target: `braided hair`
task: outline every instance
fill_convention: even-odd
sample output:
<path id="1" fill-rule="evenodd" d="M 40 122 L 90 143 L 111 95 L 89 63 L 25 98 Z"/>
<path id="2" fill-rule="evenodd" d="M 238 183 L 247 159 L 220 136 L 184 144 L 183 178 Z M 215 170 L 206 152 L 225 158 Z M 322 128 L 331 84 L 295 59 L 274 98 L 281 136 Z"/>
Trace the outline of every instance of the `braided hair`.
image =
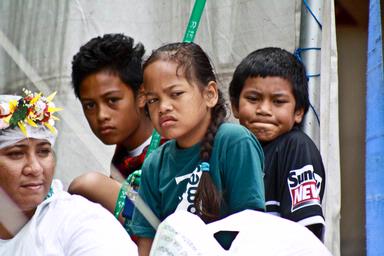
<path id="1" fill-rule="evenodd" d="M 179 75 L 180 70 L 183 74 L 188 82 L 194 81 L 202 90 L 212 81 L 216 82 L 216 77 L 209 58 L 199 45 L 192 43 L 172 43 L 163 46 L 154 51 L 149 58 L 145 61 L 143 70 L 152 63 L 159 60 L 171 61 L 177 64 L 176 74 Z M 223 202 L 222 194 L 218 190 L 213 182 L 210 173 L 203 171 L 196 193 L 194 204 L 198 215 L 206 222 L 211 222 L 220 218 L 220 210 L 222 206 Z M 201 148 L 200 155 L 201 161 L 209 163 L 212 151 L 215 136 L 220 126 L 227 119 L 227 107 L 222 92 L 218 89 L 218 102 L 211 110 L 211 121 L 201 143 Z"/>

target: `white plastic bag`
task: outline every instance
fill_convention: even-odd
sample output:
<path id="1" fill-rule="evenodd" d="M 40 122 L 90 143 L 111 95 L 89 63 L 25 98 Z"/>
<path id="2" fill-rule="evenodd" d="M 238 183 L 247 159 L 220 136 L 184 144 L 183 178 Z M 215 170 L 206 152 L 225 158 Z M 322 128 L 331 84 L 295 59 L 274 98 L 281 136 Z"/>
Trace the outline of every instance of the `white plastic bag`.
<path id="1" fill-rule="evenodd" d="M 187 256 L 204 255 L 210 256 L 219 255 L 275 255 L 284 256 L 293 255 L 298 256 L 302 255 L 321 256 L 326 256 L 331 255 L 322 243 L 306 228 L 298 224 L 285 219 L 264 213 L 250 210 L 246 210 L 207 225 L 197 216 L 185 211 L 177 211 L 164 220 L 160 225 L 154 240 L 150 254 L 151 256 L 174 255 L 183 255 Z M 213 234 L 219 231 L 239 231 L 229 250 L 224 250 L 214 237 Z"/>

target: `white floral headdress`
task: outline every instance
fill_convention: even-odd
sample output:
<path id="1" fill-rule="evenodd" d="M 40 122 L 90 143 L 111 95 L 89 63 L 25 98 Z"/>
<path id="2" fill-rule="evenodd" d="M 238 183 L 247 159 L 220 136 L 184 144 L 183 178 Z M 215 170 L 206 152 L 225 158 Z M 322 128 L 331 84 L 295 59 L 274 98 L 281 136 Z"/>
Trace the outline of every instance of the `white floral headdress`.
<path id="1" fill-rule="evenodd" d="M 5 95 L 0 95 L 0 148 L 10 144 L 26 137 L 39 138 L 46 138 L 53 143 L 57 131 L 54 125 L 56 120 L 60 120 L 52 114 L 63 109 L 55 107 L 53 100 L 56 94 L 56 92 L 46 97 L 41 93 L 33 93 L 30 91 L 25 89 L 23 90 L 25 97 Z M 51 135 L 47 134 L 47 129 Z"/>

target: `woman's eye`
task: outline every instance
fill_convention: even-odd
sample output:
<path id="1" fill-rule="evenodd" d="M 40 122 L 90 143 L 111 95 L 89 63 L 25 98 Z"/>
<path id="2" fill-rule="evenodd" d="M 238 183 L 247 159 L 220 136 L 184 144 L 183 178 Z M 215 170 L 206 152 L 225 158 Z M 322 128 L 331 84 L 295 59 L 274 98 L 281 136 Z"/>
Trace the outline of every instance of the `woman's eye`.
<path id="1" fill-rule="evenodd" d="M 37 154 L 41 157 L 45 157 L 49 155 L 50 155 L 51 151 L 52 153 L 51 149 L 47 149 L 49 148 L 45 149 L 42 149 L 38 150 Z"/>
<path id="2" fill-rule="evenodd" d="M 6 155 L 10 158 L 13 159 L 20 159 L 24 156 L 24 152 L 20 151 L 12 151 L 14 152 L 10 152 Z"/>

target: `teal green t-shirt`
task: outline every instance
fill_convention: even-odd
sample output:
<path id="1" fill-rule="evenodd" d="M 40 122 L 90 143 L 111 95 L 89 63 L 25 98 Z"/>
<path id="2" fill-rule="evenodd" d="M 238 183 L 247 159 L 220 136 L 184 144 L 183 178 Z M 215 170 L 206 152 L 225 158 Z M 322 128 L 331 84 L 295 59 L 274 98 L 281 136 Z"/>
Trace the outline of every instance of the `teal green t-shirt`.
<path id="1" fill-rule="evenodd" d="M 261 146 L 253 134 L 241 125 L 225 123 L 219 127 L 215 137 L 210 162 L 210 175 L 218 190 L 222 192 L 226 207 L 222 210 L 221 217 L 225 217 L 234 213 L 247 209 L 260 210 L 264 211 L 265 207 L 263 176 L 263 168 L 264 156 Z M 145 161 L 142 168 L 142 174 L 139 194 L 161 221 L 178 209 L 185 209 L 195 214 L 193 202 L 201 174 L 198 166 L 201 161 L 200 156 L 200 143 L 186 149 L 180 149 L 177 145 L 175 140 L 170 140 L 153 152 Z M 135 209 L 130 229 L 135 236 L 153 238 L 155 235 L 155 231 L 138 210 Z"/>

